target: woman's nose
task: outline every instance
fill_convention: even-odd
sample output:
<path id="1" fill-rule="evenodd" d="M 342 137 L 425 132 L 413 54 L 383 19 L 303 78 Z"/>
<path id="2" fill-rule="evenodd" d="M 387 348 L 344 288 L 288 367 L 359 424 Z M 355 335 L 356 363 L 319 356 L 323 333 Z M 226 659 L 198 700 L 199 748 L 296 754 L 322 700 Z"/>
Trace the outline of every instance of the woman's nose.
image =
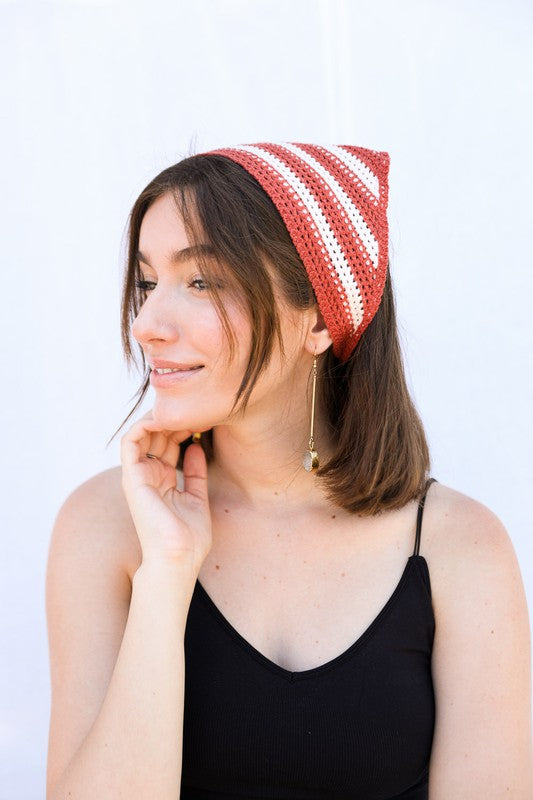
<path id="1" fill-rule="evenodd" d="M 157 299 L 151 294 L 146 300 L 140 309 L 132 324 L 131 329 L 132 336 L 142 345 L 153 340 L 174 340 L 178 337 L 177 314 L 175 308 L 169 309 L 168 304 L 159 302 L 153 302 Z"/>

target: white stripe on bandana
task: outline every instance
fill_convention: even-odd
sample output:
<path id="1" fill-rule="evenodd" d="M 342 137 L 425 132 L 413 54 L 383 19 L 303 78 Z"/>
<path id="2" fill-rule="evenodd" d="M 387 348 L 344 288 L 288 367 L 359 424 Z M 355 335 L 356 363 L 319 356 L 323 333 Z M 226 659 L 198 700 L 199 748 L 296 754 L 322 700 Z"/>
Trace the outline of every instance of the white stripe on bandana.
<path id="1" fill-rule="evenodd" d="M 347 300 L 346 312 L 350 315 L 354 332 L 362 322 L 364 313 L 362 297 L 358 285 L 341 247 L 330 224 L 312 193 L 290 167 L 273 154 L 254 145 L 242 145 L 228 148 L 228 150 L 243 151 L 254 154 L 276 171 L 303 200 L 300 204 L 305 205 L 315 224 L 328 253 L 329 257 L 341 284 L 338 288 L 339 292 L 343 289 Z M 332 183 L 330 177 L 327 183 Z M 284 143 L 280 146 L 286 147 Z"/>

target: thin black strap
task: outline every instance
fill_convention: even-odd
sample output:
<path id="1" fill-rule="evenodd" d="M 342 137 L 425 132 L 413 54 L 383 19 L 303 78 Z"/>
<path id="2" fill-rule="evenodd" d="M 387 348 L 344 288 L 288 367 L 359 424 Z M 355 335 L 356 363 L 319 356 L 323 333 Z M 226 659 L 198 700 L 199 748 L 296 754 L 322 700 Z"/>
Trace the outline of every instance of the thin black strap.
<path id="1" fill-rule="evenodd" d="M 435 478 L 429 478 L 426 483 L 423 494 L 419 502 L 418 508 L 416 529 L 415 546 L 413 555 L 419 555 L 423 511 L 425 503 L 427 492 L 430 486 L 433 482 L 437 482 Z"/>

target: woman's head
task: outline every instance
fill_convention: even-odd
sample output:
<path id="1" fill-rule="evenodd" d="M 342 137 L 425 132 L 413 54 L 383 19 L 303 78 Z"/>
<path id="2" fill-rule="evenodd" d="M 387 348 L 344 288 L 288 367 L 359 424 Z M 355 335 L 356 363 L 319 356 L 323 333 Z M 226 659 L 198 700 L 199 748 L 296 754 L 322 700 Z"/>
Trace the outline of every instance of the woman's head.
<path id="1" fill-rule="evenodd" d="M 298 351 L 307 358 L 304 369 L 309 370 L 313 344 L 319 351 L 318 410 L 332 445 L 332 457 L 319 470 L 315 478 L 323 481 L 332 500 L 350 511 L 366 514 L 403 505 L 419 492 L 430 464 L 422 426 L 407 392 L 398 342 L 390 277 L 385 280 L 383 296 L 372 320 L 346 360 L 335 356 L 327 328 L 322 324 L 309 325 L 322 319 L 310 279 L 281 214 L 260 184 L 244 167 L 223 155 L 210 153 L 192 156 L 161 172 L 141 193 L 130 214 L 128 257 L 122 303 L 122 337 L 127 361 L 134 359 L 129 327 L 151 356 L 166 358 L 158 352 L 156 330 L 151 333 L 150 299 L 134 282 L 150 278 L 150 267 L 138 259 L 144 257 L 160 270 L 159 304 L 166 281 L 170 290 L 170 263 L 161 241 L 199 248 L 194 259 L 180 266 L 185 281 L 200 277 L 209 284 L 209 314 L 203 297 L 205 283 L 196 283 L 189 305 L 184 307 L 196 326 L 186 325 L 193 338 L 186 343 L 192 360 L 215 355 L 218 348 L 228 391 L 235 389 L 228 412 L 244 410 L 268 370 L 272 357 L 295 368 Z M 136 410 L 147 390 L 150 378 L 145 377 L 138 401 L 129 416 Z M 189 380 L 190 387 L 202 380 L 201 370 Z M 202 437 L 209 459 L 210 436 Z M 172 303 L 172 291 L 164 292 L 164 302 Z M 216 329 L 225 331 L 220 341 L 212 332 Z M 197 403 L 199 413 L 204 402 L 199 393 Z M 287 340 L 293 350 L 286 354 Z"/>
<path id="2" fill-rule="evenodd" d="M 254 253 L 248 253 L 242 265 L 244 278 L 233 271 L 229 259 L 237 259 L 240 253 L 222 253 L 197 218 L 191 198 L 186 202 L 187 213 L 196 217 L 188 232 L 174 194 L 167 191 L 152 202 L 143 216 L 139 231 L 137 257 L 142 278 L 138 283 L 146 295 L 131 326 L 131 333 L 141 346 L 146 362 L 156 367 L 175 367 L 179 372 L 161 376 L 152 374 L 150 379 L 156 390 L 153 412 L 155 418 L 169 428 L 205 430 L 233 421 L 244 413 L 275 417 L 284 400 L 290 400 L 291 388 L 306 382 L 312 352 L 320 353 L 332 343 L 324 323 L 317 325 L 316 303 L 301 308 L 286 297 L 272 266 L 259 254 L 260 263 L 250 266 Z M 261 292 L 256 289 L 261 271 L 265 273 L 265 289 Z M 256 376 L 243 386 L 246 370 Z M 303 389 L 297 396 L 300 406 L 305 398 Z M 263 304 L 263 318 L 258 318 L 259 301 Z M 257 362 L 251 372 L 248 365 L 253 357 Z"/>

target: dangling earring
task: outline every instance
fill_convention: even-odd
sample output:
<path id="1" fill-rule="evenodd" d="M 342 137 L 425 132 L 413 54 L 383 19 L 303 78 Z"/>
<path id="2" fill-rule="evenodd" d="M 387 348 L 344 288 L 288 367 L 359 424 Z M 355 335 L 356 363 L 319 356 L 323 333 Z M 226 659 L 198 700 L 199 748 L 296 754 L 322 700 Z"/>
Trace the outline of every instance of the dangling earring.
<path id="1" fill-rule="evenodd" d="M 317 363 L 316 352 L 315 350 L 313 365 L 313 381 L 312 394 L 311 417 L 310 436 L 308 445 L 308 449 L 303 456 L 302 463 L 307 472 L 313 472 L 317 470 L 319 466 L 319 457 L 318 453 L 314 448 L 314 424 L 315 402 L 316 393 Z"/>
<path id="2" fill-rule="evenodd" d="M 201 432 L 194 432 L 192 435 L 192 441 L 195 443 L 199 443 L 201 440 Z"/>

